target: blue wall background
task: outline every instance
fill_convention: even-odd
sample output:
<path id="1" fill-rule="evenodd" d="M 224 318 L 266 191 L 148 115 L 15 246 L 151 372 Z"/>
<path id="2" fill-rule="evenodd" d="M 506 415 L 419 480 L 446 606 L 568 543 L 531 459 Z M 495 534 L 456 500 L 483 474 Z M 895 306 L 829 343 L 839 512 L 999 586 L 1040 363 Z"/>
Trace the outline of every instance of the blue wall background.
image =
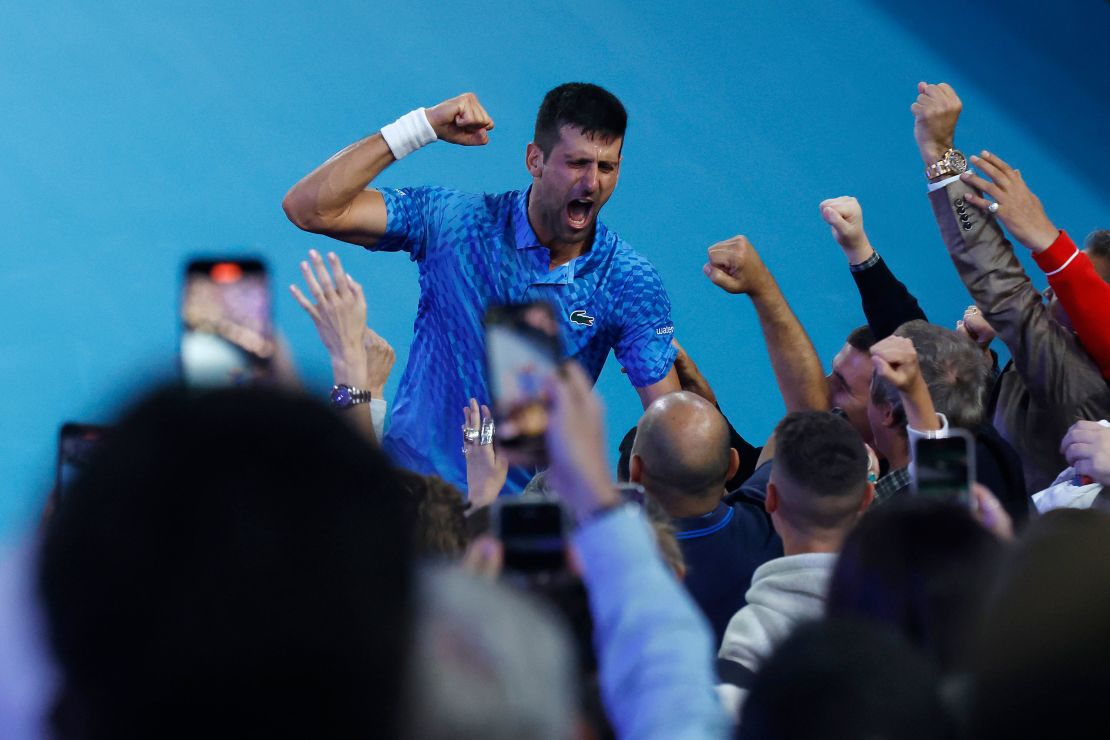
<path id="1" fill-rule="evenodd" d="M 707 245 L 737 233 L 749 235 L 773 270 L 827 362 L 861 316 L 851 279 L 816 207 L 826 197 L 852 193 L 861 199 L 871 238 L 939 323 L 953 324 L 968 301 L 931 222 L 908 112 L 918 79 L 951 81 L 966 103 L 958 141 L 967 152 L 988 147 L 1019 165 L 1058 223 L 1078 236 L 1108 223 L 1110 71 L 1102 53 L 1110 28 L 1110 7 L 1104 2 L 970 4 L 953 0 L 908 4 L 864 0 L 706 3 L 635 2 L 331 3 L 102 0 L 98 2 L 4 3 L 0 31 L 0 202 L 3 213 L 0 330 L 0 542 L 9 542 L 35 521 L 51 480 L 56 429 L 63 420 L 108 421 L 120 403 L 174 370 L 178 274 L 189 253 L 251 250 L 267 256 L 275 276 L 276 314 L 309 389 L 324 393 L 329 367 L 309 321 L 284 291 L 307 248 L 336 248 L 369 291 L 371 321 L 405 363 L 417 297 L 415 268 L 401 255 L 372 255 L 296 231 L 283 217 L 279 201 L 288 187 L 327 156 L 406 111 L 469 90 L 476 92 L 498 123 L 489 147 L 475 149 L 435 145 L 386 172 L 383 184 L 439 183 L 464 189 L 499 190 L 525 186 L 523 152 L 542 93 L 564 80 L 593 80 L 617 92 L 632 114 L 620 185 L 603 218 L 659 266 L 672 298 L 677 335 L 712 382 L 737 429 L 759 442 L 782 413 L 753 312 L 747 302 L 718 293 L 700 274 Z M 636 397 L 612 361 L 598 385 L 609 407 L 612 445 L 640 414 Z"/>

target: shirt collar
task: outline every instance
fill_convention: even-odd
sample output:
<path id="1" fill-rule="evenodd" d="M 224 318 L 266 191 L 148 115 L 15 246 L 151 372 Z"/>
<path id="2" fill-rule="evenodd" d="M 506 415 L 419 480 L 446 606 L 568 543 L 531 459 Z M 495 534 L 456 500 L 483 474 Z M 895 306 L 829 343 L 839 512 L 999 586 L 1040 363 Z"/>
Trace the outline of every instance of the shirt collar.
<path id="1" fill-rule="evenodd" d="M 542 247 L 528 219 L 528 203 L 531 190 L 531 186 L 526 190 L 518 192 L 514 200 L 512 212 L 512 231 L 514 238 L 514 247 L 519 250 Z"/>
<path id="2" fill-rule="evenodd" d="M 730 522 L 734 515 L 733 508 L 721 501 L 712 512 L 701 516 L 675 518 L 673 522 L 676 530 L 676 539 L 681 540 L 693 539 L 708 536 L 723 529 Z"/>

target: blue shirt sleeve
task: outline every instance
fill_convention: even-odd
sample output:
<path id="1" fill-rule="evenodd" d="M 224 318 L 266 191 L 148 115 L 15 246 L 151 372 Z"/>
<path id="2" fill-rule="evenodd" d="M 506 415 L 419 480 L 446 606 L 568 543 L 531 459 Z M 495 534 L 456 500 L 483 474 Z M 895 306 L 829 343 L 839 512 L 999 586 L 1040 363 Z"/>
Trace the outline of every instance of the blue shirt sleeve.
<path id="1" fill-rule="evenodd" d="M 383 196 L 387 212 L 387 223 L 386 232 L 371 249 L 375 251 L 408 251 L 413 262 L 425 259 L 430 244 L 439 230 L 443 215 L 452 191 L 438 186 L 420 186 L 399 188 L 377 188 L 378 192 Z"/>
<path id="2" fill-rule="evenodd" d="M 725 738 L 729 733 L 729 723 L 715 692 L 715 651 L 709 627 L 689 597 L 663 563 L 650 528 L 638 507 L 629 505 L 591 520 L 578 529 L 573 538 L 583 565 L 593 621 L 602 697 L 618 737 L 642 740 L 702 740 Z"/>
<path id="3" fill-rule="evenodd" d="M 669 298 L 656 269 L 643 258 L 638 257 L 631 266 L 619 303 L 622 307 L 622 322 L 620 336 L 614 348 L 617 359 L 625 369 L 634 387 L 641 388 L 659 382 L 668 374 L 673 366 L 677 351 L 672 342 L 674 329 Z"/>

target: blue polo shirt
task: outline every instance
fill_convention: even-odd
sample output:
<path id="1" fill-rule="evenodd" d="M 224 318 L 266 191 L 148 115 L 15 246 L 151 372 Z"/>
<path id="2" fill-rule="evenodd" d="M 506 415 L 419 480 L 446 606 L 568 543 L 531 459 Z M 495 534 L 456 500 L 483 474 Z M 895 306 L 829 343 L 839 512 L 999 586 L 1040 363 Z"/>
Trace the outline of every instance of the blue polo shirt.
<path id="1" fill-rule="evenodd" d="M 409 358 L 394 401 L 390 425 L 382 445 L 398 464 L 416 472 L 436 474 L 466 490 L 465 461 L 461 451 L 462 410 L 471 396 L 487 404 L 491 403 L 484 370 L 483 314 L 488 305 L 543 300 L 551 302 L 560 321 L 565 354 L 576 359 L 596 381 L 612 348 L 636 388 L 657 383 L 669 373 L 675 358 L 669 300 L 656 269 L 598 220 L 590 251 L 551 271 L 549 250 L 540 244 L 527 218 L 528 190 L 494 194 L 470 194 L 434 186 L 380 189 L 388 212 L 386 233 L 372 249 L 383 251 L 406 251 L 419 267 L 420 297 Z M 511 468 L 506 491 L 520 491 L 531 477 L 531 470 Z"/>
<path id="2" fill-rule="evenodd" d="M 746 603 L 745 595 L 750 586 L 753 573 L 760 565 L 783 554 L 782 542 L 760 500 L 737 492 L 729 497 L 730 503 L 722 502 L 711 512 L 703 516 L 674 519 L 677 540 L 686 562 L 687 571 L 684 585 L 710 622 L 719 646 L 730 620 Z"/>

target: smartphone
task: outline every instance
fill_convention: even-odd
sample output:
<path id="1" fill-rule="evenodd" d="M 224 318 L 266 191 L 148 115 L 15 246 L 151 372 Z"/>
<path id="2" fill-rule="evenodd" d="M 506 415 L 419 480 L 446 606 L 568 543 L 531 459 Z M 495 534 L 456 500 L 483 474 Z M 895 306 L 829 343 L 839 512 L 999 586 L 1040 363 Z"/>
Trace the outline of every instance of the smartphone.
<path id="1" fill-rule="evenodd" d="M 262 260 L 250 258 L 227 258 L 223 259 L 193 259 L 186 264 L 181 296 L 181 319 L 180 366 L 185 385 L 200 387 L 238 386 L 269 383 L 273 378 L 273 359 L 275 348 L 272 317 L 272 299 L 266 267 Z"/>
<path id="2" fill-rule="evenodd" d="M 59 430 L 56 469 L 55 491 L 58 498 L 64 498 L 66 492 L 87 466 L 93 452 L 106 432 L 105 427 L 95 425 L 67 422 Z"/>
<path id="3" fill-rule="evenodd" d="M 914 475 L 912 479 L 912 491 L 918 495 L 955 501 L 970 507 L 972 503 L 971 484 L 976 478 L 974 450 L 974 437 L 964 429 L 950 429 L 947 438 L 922 438 L 916 440 L 913 453 L 914 465 Z"/>
<path id="4" fill-rule="evenodd" d="M 518 496 L 498 499 L 491 513 L 494 532 L 503 545 L 505 570 L 524 574 L 557 573 L 566 570 L 566 541 L 569 528 L 567 514 L 562 505 L 556 500 L 535 496 Z"/>
<path id="5" fill-rule="evenodd" d="M 548 401 L 544 389 L 549 379 L 557 370 L 563 356 L 557 320 L 550 304 L 543 302 L 493 306 L 485 314 L 486 367 L 488 384 L 491 392 L 498 445 L 509 452 L 509 457 L 516 463 L 544 464 L 544 440 L 548 419 Z"/>

